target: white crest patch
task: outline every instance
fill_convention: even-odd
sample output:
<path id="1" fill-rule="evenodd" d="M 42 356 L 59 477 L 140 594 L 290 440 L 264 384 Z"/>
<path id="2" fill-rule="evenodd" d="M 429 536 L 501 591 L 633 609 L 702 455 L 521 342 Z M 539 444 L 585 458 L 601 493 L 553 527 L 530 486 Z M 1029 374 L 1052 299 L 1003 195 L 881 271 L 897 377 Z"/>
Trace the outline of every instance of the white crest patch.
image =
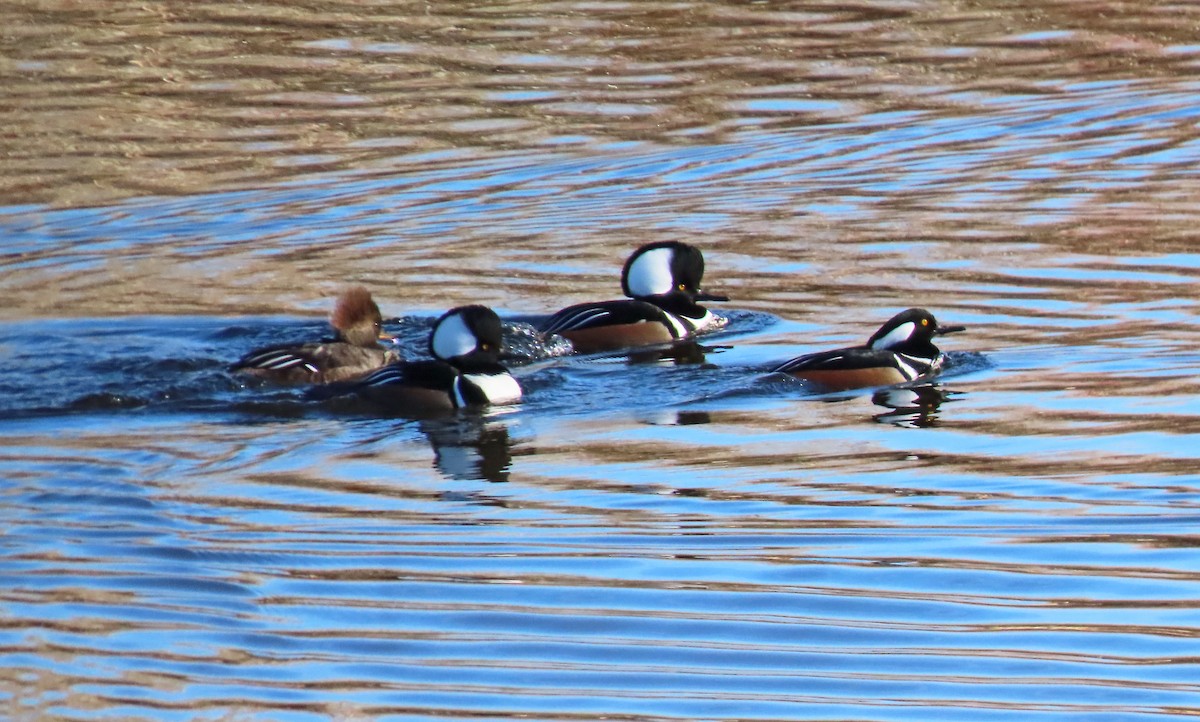
<path id="1" fill-rule="evenodd" d="M 664 294 L 670 292 L 674 286 L 671 264 L 674 251 L 670 248 L 657 248 L 641 254 L 629 267 L 627 278 L 627 285 L 632 295 L 636 297 Z"/>
<path id="2" fill-rule="evenodd" d="M 875 349 L 889 349 L 906 341 L 910 338 L 915 330 L 915 324 L 912 322 L 907 322 L 900 325 L 872 343 L 871 347 Z"/>
<path id="3" fill-rule="evenodd" d="M 433 333 L 431 347 L 435 356 L 444 360 L 469 353 L 476 348 L 477 340 L 474 334 L 466 325 L 461 316 L 455 314 L 445 318 L 438 324 Z"/>
<path id="4" fill-rule="evenodd" d="M 468 380 L 481 389 L 491 404 L 510 404 L 519 401 L 522 395 L 522 391 L 516 379 L 506 373 L 500 374 L 469 374 L 465 375 Z"/>

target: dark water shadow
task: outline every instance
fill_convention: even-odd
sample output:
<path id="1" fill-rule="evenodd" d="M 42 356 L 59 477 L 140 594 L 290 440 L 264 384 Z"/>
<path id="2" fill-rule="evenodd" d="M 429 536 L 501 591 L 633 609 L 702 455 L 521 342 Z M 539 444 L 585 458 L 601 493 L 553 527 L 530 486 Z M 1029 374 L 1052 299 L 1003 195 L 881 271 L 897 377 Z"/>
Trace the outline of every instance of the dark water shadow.
<path id="1" fill-rule="evenodd" d="M 484 481 L 500 483 L 508 481 L 512 465 L 512 442 L 507 424 L 500 420 L 479 415 L 460 415 L 453 418 L 419 421 L 418 428 L 429 442 L 434 454 L 434 466 L 445 478 L 464 481 Z"/>
<path id="2" fill-rule="evenodd" d="M 435 417 L 419 418 L 394 416 L 395 422 L 384 421 L 379 426 L 379 416 L 361 412 L 357 418 L 342 418 L 348 425 L 361 425 L 358 429 L 367 431 L 367 435 L 346 442 L 349 446 L 377 448 L 400 444 L 409 444 L 422 438 L 428 443 L 433 453 L 432 467 L 446 480 L 463 481 L 479 481 L 500 483 L 509 481 L 513 460 L 513 441 L 505 414 L 463 410 Z"/>
<path id="3" fill-rule="evenodd" d="M 950 391 L 935 383 L 912 386 L 899 386 L 876 390 L 871 397 L 874 404 L 889 410 L 871 417 L 874 422 L 908 428 L 932 428 L 940 425 L 939 409 L 944 402 L 958 400 L 962 396 L 961 392 Z"/>

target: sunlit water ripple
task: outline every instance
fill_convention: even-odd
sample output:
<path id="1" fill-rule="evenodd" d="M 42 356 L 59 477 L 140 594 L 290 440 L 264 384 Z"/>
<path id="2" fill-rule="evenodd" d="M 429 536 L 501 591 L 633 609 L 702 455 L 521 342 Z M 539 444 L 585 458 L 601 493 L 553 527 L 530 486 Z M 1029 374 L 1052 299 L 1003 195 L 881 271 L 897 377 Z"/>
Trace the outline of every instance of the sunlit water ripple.
<path id="1" fill-rule="evenodd" d="M 0 341 L 0 495 L 0 715 L 14 719 L 337 719 L 461 717 L 563 719 L 1153 720 L 1200 715 L 1198 397 L 1200 349 L 1195 310 L 1198 140 L 1193 10 L 1009 2 L 983 8 L 916 4 L 771 6 L 714 3 L 424 8 L 256 3 L 129 8 L 98 20 L 91 9 L 7 10 L 6 115 L 26 144 L 3 155 Z M 348 282 L 369 285 L 409 354 L 420 356 L 433 318 L 454 303 L 488 302 L 505 317 L 525 400 L 518 406 L 436 420 L 394 418 L 232 376 L 225 366 L 253 347 L 323 334 L 330 298 Z M 616 296 L 621 260 L 639 242 L 689 239 L 707 254 L 706 288 L 730 295 L 728 327 L 675 354 L 566 356 L 539 352 L 524 325 L 568 303 Z M 826 395 L 765 369 L 801 352 L 860 342 L 896 310 L 916 304 L 969 331 L 945 338 L 948 371 L 932 386 Z"/>

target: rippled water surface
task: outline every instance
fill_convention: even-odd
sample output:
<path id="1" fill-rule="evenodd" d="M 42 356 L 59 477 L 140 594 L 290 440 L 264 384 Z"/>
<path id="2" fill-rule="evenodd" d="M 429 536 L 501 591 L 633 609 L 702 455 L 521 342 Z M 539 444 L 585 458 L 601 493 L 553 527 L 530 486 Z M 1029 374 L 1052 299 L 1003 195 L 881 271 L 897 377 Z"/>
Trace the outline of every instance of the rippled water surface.
<path id="1" fill-rule="evenodd" d="M 1199 9 L 1190 3 L 997 2 L 326 3 L 318 2 L 18 3 L 0 7 L 0 360 L 0 716 L 13 719 L 565 719 L 1146 720 L 1200 716 L 1200 346 L 1194 290 L 1200 271 Z M 639 243 L 673 238 L 704 249 L 709 289 L 729 295 L 727 328 L 669 356 L 552 357 L 513 366 L 527 394 L 521 406 L 428 421 L 382 418 L 231 376 L 224 367 L 252 347 L 323 334 L 332 296 L 349 283 L 368 285 L 406 347 L 420 351 L 432 319 L 454 303 L 487 302 L 507 318 L 514 346 L 530 343 L 522 325 L 569 303 L 617 297 L 621 261 Z M 761 370 L 801 352 L 859 342 L 896 311 L 918 305 L 969 331 L 945 338 L 949 370 L 934 387 L 828 396 Z"/>

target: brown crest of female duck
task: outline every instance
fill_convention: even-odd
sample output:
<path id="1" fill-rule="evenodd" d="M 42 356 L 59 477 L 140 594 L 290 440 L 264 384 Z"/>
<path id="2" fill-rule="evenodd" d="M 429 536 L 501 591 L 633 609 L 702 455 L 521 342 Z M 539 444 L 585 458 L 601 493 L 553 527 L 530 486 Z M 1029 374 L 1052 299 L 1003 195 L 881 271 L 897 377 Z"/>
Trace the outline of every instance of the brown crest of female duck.
<path id="1" fill-rule="evenodd" d="M 501 321 L 491 308 L 479 305 L 468 305 L 450 309 L 436 321 L 430 334 L 429 349 L 432 359 L 391 363 L 355 381 L 324 387 L 310 394 L 311 398 L 324 399 L 340 396 L 356 396 L 394 413 L 412 416 L 436 416 L 464 408 L 517 403 L 522 397 L 521 387 L 499 360 L 503 348 Z"/>
<path id="2" fill-rule="evenodd" d="M 339 297 L 330 318 L 330 323 L 336 334 L 334 338 L 317 342 L 277 345 L 252 351 L 231 366 L 229 370 L 283 383 L 327 383 L 351 379 L 400 359 L 400 353 L 379 343 L 384 340 L 394 345 L 394 338 L 383 331 L 381 313 L 368 290 L 360 286 L 347 288 Z"/>

